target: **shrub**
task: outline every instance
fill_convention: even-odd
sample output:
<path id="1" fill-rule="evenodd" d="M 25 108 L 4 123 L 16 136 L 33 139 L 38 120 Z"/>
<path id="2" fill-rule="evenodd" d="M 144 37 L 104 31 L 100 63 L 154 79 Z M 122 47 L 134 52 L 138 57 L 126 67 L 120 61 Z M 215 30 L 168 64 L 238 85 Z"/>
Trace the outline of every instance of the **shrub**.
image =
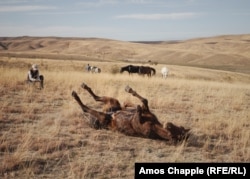
<path id="1" fill-rule="evenodd" d="M 111 72 L 112 74 L 116 74 L 120 72 L 120 69 L 117 65 L 113 65 L 111 68 Z"/>

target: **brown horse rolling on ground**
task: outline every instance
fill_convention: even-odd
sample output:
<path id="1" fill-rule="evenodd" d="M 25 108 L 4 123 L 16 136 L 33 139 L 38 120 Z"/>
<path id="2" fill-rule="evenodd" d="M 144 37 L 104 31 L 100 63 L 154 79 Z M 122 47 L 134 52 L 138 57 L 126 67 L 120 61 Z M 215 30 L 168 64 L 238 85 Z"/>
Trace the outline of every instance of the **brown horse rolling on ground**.
<path id="1" fill-rule="evenodd" d="M 140 96 L 138 93 L 128 86 L 124 90 L 136 97 L 142 102 L 141 106 L 139 105 L 135 108 L 130 108 L 122 107 L 117 99 L 105 96 L 101 97 L 97 96 L 87 85 L 83 83 L 81 87 L 89 92 L 93 98 L 97 101 L 104 103 L 103 112 L 97 111 L 90 108 L 83 104 L 81 100 L 75 91 L 72 92 L 72 95 L 77 102 L 80 106 L 83 112 L 90 114 L 90 125 L 96 129 L 107 129 L 120 132 L 124 134 L 129 136 L 142 137 L 146 138 L 164 140 L 170 142 L 176 143 L 184 140 L 188 137 L 190 129 L 186 129 L 181 126 L 177 126 L 170 122 L 168 122 L 165 127 L 159 122 L 157 118 L 150 110 L 148 104 L 148 100 Z"/>

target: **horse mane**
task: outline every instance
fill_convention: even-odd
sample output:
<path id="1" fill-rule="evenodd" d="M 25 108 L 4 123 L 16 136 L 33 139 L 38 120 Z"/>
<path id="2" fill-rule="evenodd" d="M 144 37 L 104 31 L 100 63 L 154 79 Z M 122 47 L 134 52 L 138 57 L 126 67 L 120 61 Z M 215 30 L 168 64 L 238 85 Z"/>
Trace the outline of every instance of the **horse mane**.
<path id="1" fill-rule="evenodd" d="M 122 72 L 126 71 L 130 74 L 131 73 L 139 73 L 139 66 L 129 65 L 123 67 L 121 67 L 120 72 L 120 73 L 124 73 Z"/>

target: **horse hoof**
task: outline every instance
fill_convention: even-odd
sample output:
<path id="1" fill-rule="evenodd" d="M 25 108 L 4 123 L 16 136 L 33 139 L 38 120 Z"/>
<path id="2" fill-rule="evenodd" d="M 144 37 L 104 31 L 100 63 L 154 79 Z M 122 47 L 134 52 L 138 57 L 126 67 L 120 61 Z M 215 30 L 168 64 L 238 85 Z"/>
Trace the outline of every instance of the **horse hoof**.
<path id="1" fill-rule="evenodd" d="M 77 96 L 76 92 L 74 91 L 72 91 L 72 95 L 73 97 Z"/>
<path id="2" fill-rule="evenodd" d="M 125 88 L 125 91 L 129 93 L 130 91 L 131 93 L 132 88 L 127 85 Z"/>
<path id="3" fill-rule="evenodd" d="M 84 83 L 82 83 L 81 87 L 85 89 L 87 88 L 87 85 Z"/>

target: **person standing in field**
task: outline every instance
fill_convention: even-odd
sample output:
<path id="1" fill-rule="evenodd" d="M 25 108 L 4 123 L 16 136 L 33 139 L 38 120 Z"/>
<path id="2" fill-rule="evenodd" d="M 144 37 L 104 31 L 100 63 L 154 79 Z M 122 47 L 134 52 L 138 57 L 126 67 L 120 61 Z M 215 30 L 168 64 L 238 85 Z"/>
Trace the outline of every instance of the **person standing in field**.
<path id="1" fill-rule="evenodd" d="M 37 66 L 37 64 L 33 64 L 31 68 L 28 72 L 28 76 L 27 78 L 29 79 L 27 79 L 29 83 L 33 83 L 38 82 L 40 83 L 40 88 L 43 89 L 44 85 L 43 87 L 44 81 L 44 76 L 39 74 L 38 64 Z"/>

